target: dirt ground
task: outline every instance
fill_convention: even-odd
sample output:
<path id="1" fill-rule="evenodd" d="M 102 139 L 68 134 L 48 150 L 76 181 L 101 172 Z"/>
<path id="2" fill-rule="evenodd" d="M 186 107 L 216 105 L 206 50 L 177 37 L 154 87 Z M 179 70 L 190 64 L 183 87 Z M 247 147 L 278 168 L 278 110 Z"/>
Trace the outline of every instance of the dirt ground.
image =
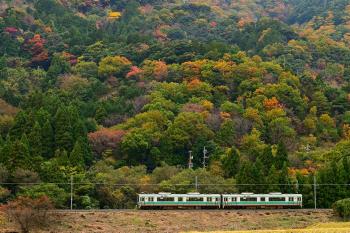
<path id="1" fill-rule="evenodd" d="M 304 228 L 319 223 L 337 221 L 331 210 L 295 210 L 291 211 L 285 210 L 214 210 L 210 211 L 198 210 L 184 210 L 178 211 L 174 210 L 164 211 L 147 211 L 139 210 L 137 211 L 94 212 L 62 212 L 57 214 L 56 223 L 40 232 L 50 232 L 54 233 L 97 232 L 136 233 L 144 233 L 148 232 L 157 233 L 167 233 L 197 231 L 201 232 L 206 231 L 252 230 L 269 229 L 297 229 Z M 11 223 L 7 222 L 6 218 L 2 218 L 0 222 L 0 232 L 16 232 L 16 227 Z"/>

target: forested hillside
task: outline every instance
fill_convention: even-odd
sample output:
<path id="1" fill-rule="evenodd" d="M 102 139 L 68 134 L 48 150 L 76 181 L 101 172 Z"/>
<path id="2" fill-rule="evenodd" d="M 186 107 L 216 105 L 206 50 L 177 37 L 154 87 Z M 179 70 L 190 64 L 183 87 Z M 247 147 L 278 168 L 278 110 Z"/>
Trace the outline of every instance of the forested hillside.
<path id="1" fill-rule="evenodd" d="M 202 0 L 8 0 L 0 2 L 0 200 L 4 202 L 20 195 L 35 197 L 45 194 L 51 198 L 57 207 L 66 208 L 69 204 L 71 176 L 74 183 L 74 208 L 119 208 L 134 207 L 137 193 L 162 191 L 187 192 L 195 190 L 194 181 L 197 175 L 200 192 L 298 192 L 303 194 L 306 207 L 313 206 L 313 176 L 319 184 L 333 184 L 318 186 L 318 206 L 328 208 L 336 200 L 349 196 L 350 165 L 350 3 L 346 0 L 254 0 L 250 1 Z M 190 150 L 193 156 L 194 169 L 187 169 Z M 203 152 L 204 146 L 209 157 L 203 169 Z"/>

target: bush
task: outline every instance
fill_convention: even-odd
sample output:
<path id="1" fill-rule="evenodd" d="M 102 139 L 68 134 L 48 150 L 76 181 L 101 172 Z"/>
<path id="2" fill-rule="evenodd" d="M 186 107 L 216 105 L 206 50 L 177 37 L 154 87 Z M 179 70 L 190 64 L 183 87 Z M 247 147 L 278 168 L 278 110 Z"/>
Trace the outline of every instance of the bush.
<path id="1" fill-rule="evenodd" d="M 46 196 L 52 201 L 53 205 L 57 208 L 64 208 L 66 203 L 67 203 L 69 195 L 64 189 L 59 187 L 55 184 L 39 184 L 34 186 L 26 187 L 21 187 L 20 195 L 29 197 L 33 198 L 37 198 L 42 196 Z"/>
<path id="2" fill-rule="evenodd" d="M 348 199 L 343 199 L 335 202 L 333 205 L 333 209 L 335 213 L 341 217 L 346 218 L 346 219 L 350 218 L 350 198 L 346 198 Z"/>
<path id="3" fill-rule="evenodd" d="M 19 197 L 5 205 L 1 206 L 1 210 L 8 216 L 8 218 L 18 225 L 22 233 L 28 233 L 34 229 L 38 229 L 49 224 L 51 219 L 49 215 L 49 211 L 53 209 L 53 206 L 51 202 L 46 196 L 42 196 L 42 197 L 34 199 L 27 197 Z"/>

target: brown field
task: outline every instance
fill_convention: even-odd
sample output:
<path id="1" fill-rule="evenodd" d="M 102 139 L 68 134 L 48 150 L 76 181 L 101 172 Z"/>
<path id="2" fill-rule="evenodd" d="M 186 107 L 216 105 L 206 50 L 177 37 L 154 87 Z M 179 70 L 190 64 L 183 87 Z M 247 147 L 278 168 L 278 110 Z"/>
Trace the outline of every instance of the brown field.
<path id="1" fill-rule="evenodd" d="M 222 231 L 208 232 L 211 233 L 349 233 L 350 231 L 350 222 L 330 222 L 328 223 L 321 223 L 313 225 L 307 228 L 299 229 L 294 229 L 274 230 L 262 230 L 242 231 Z M 200 233 L 198 232 L 187 232 L 190 233 Z"/>
<path id="2" fill-rule="evenodd" d="M 307 228 L 316 224 L 328 222 L 334 222 L 339 220 L 333 214 L 331 210 L 295 210 L 291 211 L 285 210 L 222 210 L 204 211 L 200 210 L 162 211 L 145 211 L 141 211 L 89 212 L 62 212 L 57 214 L 56 223 L 47 229 L 42 230 L 41 232 L 68 232 L 118 232 L 122 233 L 167 232 L 192 232 L 225 231 L 234 231 L 274 229 L 300 229 Z M 0 232 L 15 232 L 16 227 L 3 216 L 0 220 Z M 298 232 L 318 232 L 316 231 L 307 231 L 299 230 Z M 334 231 L 337 232 L 350 232 L 350 224 L 349 231 Z M 279 232 L 294 232 L 289 230 Z M 275 231 L 264 231 L 267 232 L 277 232 Z"/>

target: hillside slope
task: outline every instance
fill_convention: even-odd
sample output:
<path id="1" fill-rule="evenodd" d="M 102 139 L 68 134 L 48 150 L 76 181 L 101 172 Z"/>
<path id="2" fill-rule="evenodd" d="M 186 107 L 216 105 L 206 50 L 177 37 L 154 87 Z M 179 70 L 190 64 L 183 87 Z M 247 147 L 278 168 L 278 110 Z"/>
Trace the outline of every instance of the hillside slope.
<path id="1" fill-rule="evenodd" d="M 196 175 L 203 185 L 198 188 L 202 192 L 300 192 L 305 196 L 305 207 L 313 206 L 313 175 L 319 184 L 333 184 L 333 186 L 319 186 L 318 204 L 323 207 L 330 207 L 335 200 L 348 196 L 350 190 L 345 184 L 350 182 L 349 142 L 350 136 L 350 49 L 349 44 L 350 6 L 347 0 L 282 1 L 167 1 L 137 0 L 109 1 L 20 0 L 0 3 L 0 175 L 0 200 L 5 201 L 18 195 L 37 196 L 43 194 L 49 195 L 57 207 L 62 208 L 68 205 L 71 176 L 76 184 L 74 204 L 77 208 L 133 208 L 137 192 L 187 192 L 193 190 Z M 210 156 L 203 170 L 203 154 L 204 146 Z M 188 169 L 189 150 L 193 156 L 194 170 Z"/>

